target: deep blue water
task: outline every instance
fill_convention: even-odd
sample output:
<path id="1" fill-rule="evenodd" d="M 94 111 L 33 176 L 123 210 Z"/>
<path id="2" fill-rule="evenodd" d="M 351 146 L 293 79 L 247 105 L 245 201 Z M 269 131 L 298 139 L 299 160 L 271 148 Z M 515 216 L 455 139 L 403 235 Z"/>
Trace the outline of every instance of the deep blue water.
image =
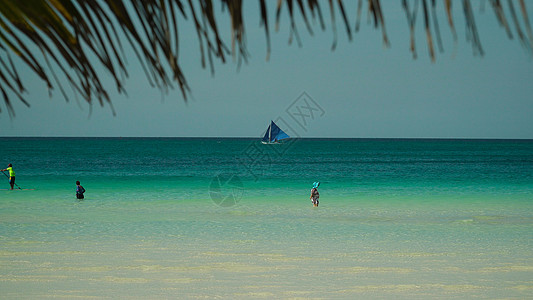
<path id="1" fill-rule="evenodd" d="M 453 140 L 409 139 L 308 139 L 294 140 L 281 145 L 261 145 L 257 139 L 234 139 L 110 138 L 1 138 L 0 156 L 6 165 L 12 162 L 17 173 L 17 184 L 22 187 L 33 188 L 41 190 L 71 188 L 74 181 L 79 180 L 91 189 L 133 190 L 138 189 L 171 189 L 185 186 L 192 191 L 203 192 L 217 175 L 236 176 L 251 194 L 268 190 L 287 189 L 291 191 L 310 188 L 313 182 L 320 180 L 322 189 L 335 191 L 330 195 L 335 197 L 336 193 L 387 194 L 425 194 L 429 196 L 443 193 L 521 195 L 530 195 L 533 188 L 533 140 Z"/>

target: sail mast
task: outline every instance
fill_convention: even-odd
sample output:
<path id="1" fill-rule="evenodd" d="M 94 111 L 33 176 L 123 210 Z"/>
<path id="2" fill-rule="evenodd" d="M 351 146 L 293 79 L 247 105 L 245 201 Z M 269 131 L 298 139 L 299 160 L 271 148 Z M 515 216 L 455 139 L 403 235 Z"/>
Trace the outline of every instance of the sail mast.
<path id="1" fill-rule="evenodd" d="M 269 142 L 272 142 L 272 135 L 271 137 L 272 133 L 272 126 L 273 122 L 271 119 L 271 125 L 269 127 Z"/>

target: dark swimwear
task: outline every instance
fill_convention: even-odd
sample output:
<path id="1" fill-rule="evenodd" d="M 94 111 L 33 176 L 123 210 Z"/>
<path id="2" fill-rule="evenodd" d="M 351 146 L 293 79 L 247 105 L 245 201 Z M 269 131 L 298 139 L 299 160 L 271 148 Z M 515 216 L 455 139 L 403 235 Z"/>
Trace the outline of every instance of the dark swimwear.
<path id="1" fill-rule="evenodd" d="M 84 195 L 83 195 L 85 191 L 85 190 L 81 185 L 77 187 L 76 192 L 76 198 L 79 199 L 84 199 Z"/>

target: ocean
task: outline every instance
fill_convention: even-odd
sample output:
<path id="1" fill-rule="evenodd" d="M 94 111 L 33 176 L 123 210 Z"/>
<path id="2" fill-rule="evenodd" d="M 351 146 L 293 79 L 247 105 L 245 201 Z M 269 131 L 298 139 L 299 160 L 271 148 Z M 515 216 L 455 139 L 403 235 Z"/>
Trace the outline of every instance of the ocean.
<path id="1" fill-rule="evenodd" d="M 533 140 L 380 139 L 293 139 L 278 145 L 262 145 L 258 139 L 238 138 L 8 138 L 0 138 L 0 169 L 12 162 L 16 175 L 16 190 L 10 191 L 7 177 L 0 185 L 0 299 L 82 298 L 139 299 L 368 299 L 491 298 L 520 299 L 533 298 Z M 320 205 L 314 208 L 309 199 L 312 183 L 319 181 Z M 75 193 L 77 179 L 86 190 L 85 199 L 77 201 Z"/>

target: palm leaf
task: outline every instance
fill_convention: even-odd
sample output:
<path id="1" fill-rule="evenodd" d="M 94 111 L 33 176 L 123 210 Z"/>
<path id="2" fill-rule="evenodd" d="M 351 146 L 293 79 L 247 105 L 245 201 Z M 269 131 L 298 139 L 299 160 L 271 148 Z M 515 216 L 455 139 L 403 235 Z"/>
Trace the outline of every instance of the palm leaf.
<path id="1" fill-rule="evenodd" d="M 96 70 L 102 68 L 109 72 L 119 93 L 125 93 L 124 82 L 128 76 L 127 61 L 124 47 L 130 47 L 143 68 L 149 84 L 167 92 L 176 82 L 186 102 L 190 90 L 179 62 L 180 34 L 178 28 L 179 22 L 193 22 L 201 54 L 201 66 L 206 69 L 208 60 L 210 69 L 214 73 L 214 60 L 226 62 L 226 56 L 231 54 L 239 65 L 249 57 L 247 52 L 242 0 L 128 0 L 77 0 L 5 0 L 0 2 L 0 89 L 5 107 L 10 117 L 15 115 L 11 98 L 13 95 L 26 105 L 31 105 L 24 98 L 27 90 L 12 58 L 16 57 L 46 85 L 50 92 L 58 88 L 68 102 L 68 97 L 63 86 L 63 80 L 77 94 L 90 104 L 96 99 L 100 105 L 111 105 L 104 79 Z M 312 19 L 319 19 L 320 29 L 326 30 L 322 15 L 321 3 L 327 3 L 333 39 L 332 50 L 337 44 L 336 13 L 340 15 L 349 39 L 353 39 L 350 25 L 351 13 L 345 9 L 342 0 L 278 0 L 275 11 L 275 30 L 279 30 L 282 9 L 288 10 L 289 42 L 296 38 L 298 45 L 302 45 L 296 20 L 301 17 L 308 32 L 313 35 Z M 444 0 L 442 7 L 434 0 L 428 5 L 427 0 L 401 0 L 408 21 L 412 55 L 416 59 L 415 38 L 416 16 L 421 1 L 425 32 L 430 57 L 433 62 L 436 58 L 432 35 L 436 33 L 439 50 L 443 50 L 436 10 L 444 9 L 455 43 L 457 39 L 450 0 Z M 507 11 L 511 17 L 515 32 L 521 44 L 532 53 L 533 37 L 525 0 L 508 0 L 506 7 L 498 0 L 491 0 L 491 4 L 498 21 L 508 34 L 509 38 L 513 38 L 513 30 L 505 16 Z M 361 14 L 365 7 L 376 28 L 381 28 L 384 46 L 390 46 L 385 27 L 384 0 L 359 0 L 355 14 L 355 32 L 359 31 Z M 469 0 L 461 0 L 467 31 L 467 37 L 475 54 L 483 55 L 484 51 L 475 21 L 474 10 Z M 260 25 L 264 26 L 268 61 L 271 50 L 269 20 L 266 0 L 259 0 L 260 14 Z M 223 8 L 231 22 L 230 49 L 226 45 L 227 37 L 222 36 L 217 20 L 222 15 L 215 12 L 217 6 Z M 515 6 L 519 7 L 521 14 L 517 13 Z"/>

